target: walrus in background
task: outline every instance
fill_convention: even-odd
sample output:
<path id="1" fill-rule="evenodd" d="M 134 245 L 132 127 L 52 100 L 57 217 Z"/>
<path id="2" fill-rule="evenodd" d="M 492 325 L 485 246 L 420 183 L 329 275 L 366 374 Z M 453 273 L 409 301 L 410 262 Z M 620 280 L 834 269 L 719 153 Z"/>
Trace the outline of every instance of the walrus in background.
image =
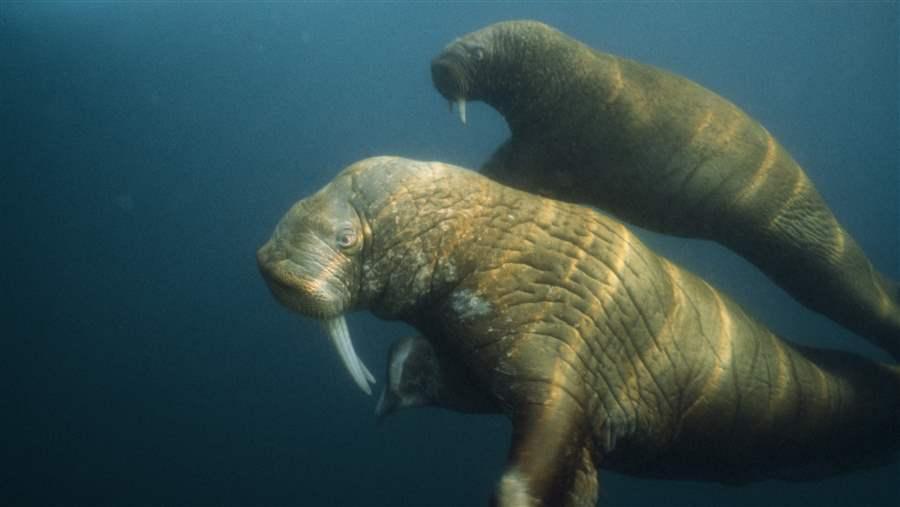
<path id="1" fill-rule="evenodd" d="M 801 303 L 863 336 L 900 360 L 900 288 L 876 271 L 858 244 L 838 222 L 804 172 L 769 132 L 731 102 L 687 79 L 641 63 L 596 51 L 544 24 L 532 21 L 513 21 L 494 24 L 453 41 L 431 64 L 433 82 L 442 96 L 458 104 L 464 122 L 466 100 L 481 100 L 495 108 L 507 121 L 512 134 L 486 164 L 481 172 L 508 185 L 560 199 L 595 206 L 634 224 L 663 233 L 714 240 L 745 257 Z"/>
<path id="2" fill-rule="evenodd" d="M 438 354 L 431 343 L 422 337 L 403 337 L 392 343 L 388 352 L 386 375 L 386 382 L 376 406 L 376 416 L 379 422 L 389 415 L 403 409 L 432 406 L 463 413 L 501 413 L 499 407 L 484 393 L 478 390 L 471 376 L 462 365 L 446 360 L 445 354 Z"/>
<path id="3" fill-rule="evenodd" d="M 317 193 L 296 203 L 279 222 L 271 239 L 256 253 L 260 270 L 276 299 L 293 311 L 325 322 L 350 373 L 361 387 L 368 388 L 367 371 L 353 351 L 343 314 L 368 309 L 380 318 L 405 321 L 415 327 L 445 361 L 469 371 L 473 390 L 487 396 L 512 422 L 512 441 L 506 469 L 497 488 L 498 505 L 595 505 L 597 466 L 645 477 L 736 482 L 797 475 L 839 473 L 891 459 L 900 442 L 900 369 L 846 353 L 793 347 L 777 338 L 725 296 L 701 280 L 651 252 L 623 224 L 591 209 L 512 189 L 473 172 L 444 164 L 381 156 L 353 164 Z"/>

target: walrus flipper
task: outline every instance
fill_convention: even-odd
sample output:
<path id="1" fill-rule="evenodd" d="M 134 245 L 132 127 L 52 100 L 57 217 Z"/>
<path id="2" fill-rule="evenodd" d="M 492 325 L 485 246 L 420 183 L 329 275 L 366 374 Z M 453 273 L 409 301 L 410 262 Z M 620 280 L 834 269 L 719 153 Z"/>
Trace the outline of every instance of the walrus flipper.
<path id="1" fill-rule="evenodd" d="M 389 348 L 384 386 L 376 408 L 376 415 L 379 421 L 401 409 L 432 406 L 462 413 L 482 414 L 487 413 L 498 414 L 502 413 L 493 401 L 476 383 L 463 363 L 445 353 L 439 353 L 428 339 L 421 336 L 413 336 L 396 339 Z"/>
<path id="2" fill-rule="evenodd" d="M 554 384 L 544 380 L 518 380 L 510 384 L 512 390 L 527 394 L 523 396 L 514 395 L 512 415 L 513 433 L 506 469 L 497 487 L 495 504 L 499 507 L 509 507 L 563 505 L 570 507 L 584 507 L 596 505 L 597 497 L 596 469 L 591 451 L 585 444 L 589 437 L 584 423 L 586 419 L 583 408 L 567 386 Z"/>
<path id="3" fill-rule="evenodd" d="M 401 409 L 425 406 L 433 406 L 463 413 L 501 413 L 497 406 L 486 401 L 486 396 L 472 380 L 463 366 L 438 353 L 430 341 L 420 336 L 398 338 L 389 349 L 385 382 L 376 413 L 380 419 Z M 563 469 L 570 469 L 569 477 L 560 477 L 562 492 L 560 499 L 562 507 L 592 507 L 596 505 L 598 494 L 597 468 L 593 446 L 583 443 L 570 459 L 567 455 Z M 573 424 L 572 417 L 563 417 L 564 423 L 556 427 L 560 418 L 542 419 L 541 414 L 553 413 L 558 407 L 525 404 L 526 407 L 540 407 L 532 411 L 544 426 L 534 434 L 521 435 L 528 432 L 522 428 L 534 428 L 535 423 L 529 421 L 529 413 L 519 413 L 514 431 L 522 437 L 514 440 L 514 449 L 509 456 L 532 456 L 546 453 L 547 449 L 542 440 L 550 430 L 559 439 L 559 432 L 566 431 L 566 426 Z M 535 487 L 523 481 L 522 466 L 512 462 L 498 493 L 498 499 L 503 499 L 505 505 L 520 497 L 523 490 L 534 491 Z M 536 470 L 533 462 L 530 467 L 524 467 L 533 479 L 558 474 L 559 464 L 539 464 L 541 470 Z M 575 443 L 585 435 L 581 432 L 570 439 Z M 526 450 L 527 442 L 532 442 L 537 448 Z"/>

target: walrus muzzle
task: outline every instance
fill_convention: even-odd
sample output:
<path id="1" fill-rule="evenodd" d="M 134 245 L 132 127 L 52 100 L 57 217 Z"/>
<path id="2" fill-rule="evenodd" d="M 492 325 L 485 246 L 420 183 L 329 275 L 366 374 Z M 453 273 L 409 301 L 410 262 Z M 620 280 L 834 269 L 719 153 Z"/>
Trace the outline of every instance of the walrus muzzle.
<path id="1" fill-rule="evenodd" d="M 465 58 L 457 56 L 453 53 L 446 53 L 432 61 L 431 67 L 432 79 L 440 92 L 449 102 L 451 106 L 456 105 L 458 113 L 462 122 L 466 124 L 466 99 L 472 95 L 465 66 Z"/>
<path id="2" fill-rule="evenodd" d="M 374 378 L 355 352 L 344 315 L 353 306 L 353 297 L 357 274 L 352 268 L 351 257 L 361 249 L 361 236 L 355 213 L 350 206 L 314 196 L 308 202 L 303 201 L 289 210 L 276 229 L 271 239 L 257 251 L 257 262 L 261 273 L 276 300 L 290 310 L 319 321 L 324 327 L 346 368 L 357 385 L 367 394 L 371 394 L 370 383 L 374 383 Z"/>

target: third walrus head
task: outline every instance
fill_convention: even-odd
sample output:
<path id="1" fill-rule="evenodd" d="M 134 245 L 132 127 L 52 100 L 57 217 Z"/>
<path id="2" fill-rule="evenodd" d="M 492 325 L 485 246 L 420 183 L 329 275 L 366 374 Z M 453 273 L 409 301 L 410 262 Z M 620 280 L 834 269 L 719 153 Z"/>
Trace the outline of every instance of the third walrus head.
<path id="1" fill-rule="evenodd" d="M 386 372 L 386 383 L 379 398 L 376 410 L 376 416 L 379 422 L 389 415 L 404 409 L 427 406 L 433 406 L 463 413 L 499 413 L 500 409 L 475 383 L 463 364 L 448 357 L 446 353 L 441 353 L 425 338 L 418 336 L 407 336 L 399 339 L 392 343 L 389 350 Z"/>

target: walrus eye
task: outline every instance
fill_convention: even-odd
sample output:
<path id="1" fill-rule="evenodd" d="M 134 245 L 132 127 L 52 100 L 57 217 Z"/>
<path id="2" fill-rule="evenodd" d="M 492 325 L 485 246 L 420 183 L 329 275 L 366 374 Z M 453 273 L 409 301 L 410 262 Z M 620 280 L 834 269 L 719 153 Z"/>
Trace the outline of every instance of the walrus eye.
<path id="1" fill-rule="evenodd" d="M 336 242 L 339 248 L 346 249 L 353 247 L 357 243 L 358 237 L 355 230 L 349 227 L 345 227 L 339 231 L 337 235 Z"/>
<path id="2" fill-rule="evenodd" d="M 482 48 L 478 47 L 474 49 L 474 56 L 476 60 L 477 61 L 481 61 L 484 59 L 485 55 L 484 51 Z"/>

